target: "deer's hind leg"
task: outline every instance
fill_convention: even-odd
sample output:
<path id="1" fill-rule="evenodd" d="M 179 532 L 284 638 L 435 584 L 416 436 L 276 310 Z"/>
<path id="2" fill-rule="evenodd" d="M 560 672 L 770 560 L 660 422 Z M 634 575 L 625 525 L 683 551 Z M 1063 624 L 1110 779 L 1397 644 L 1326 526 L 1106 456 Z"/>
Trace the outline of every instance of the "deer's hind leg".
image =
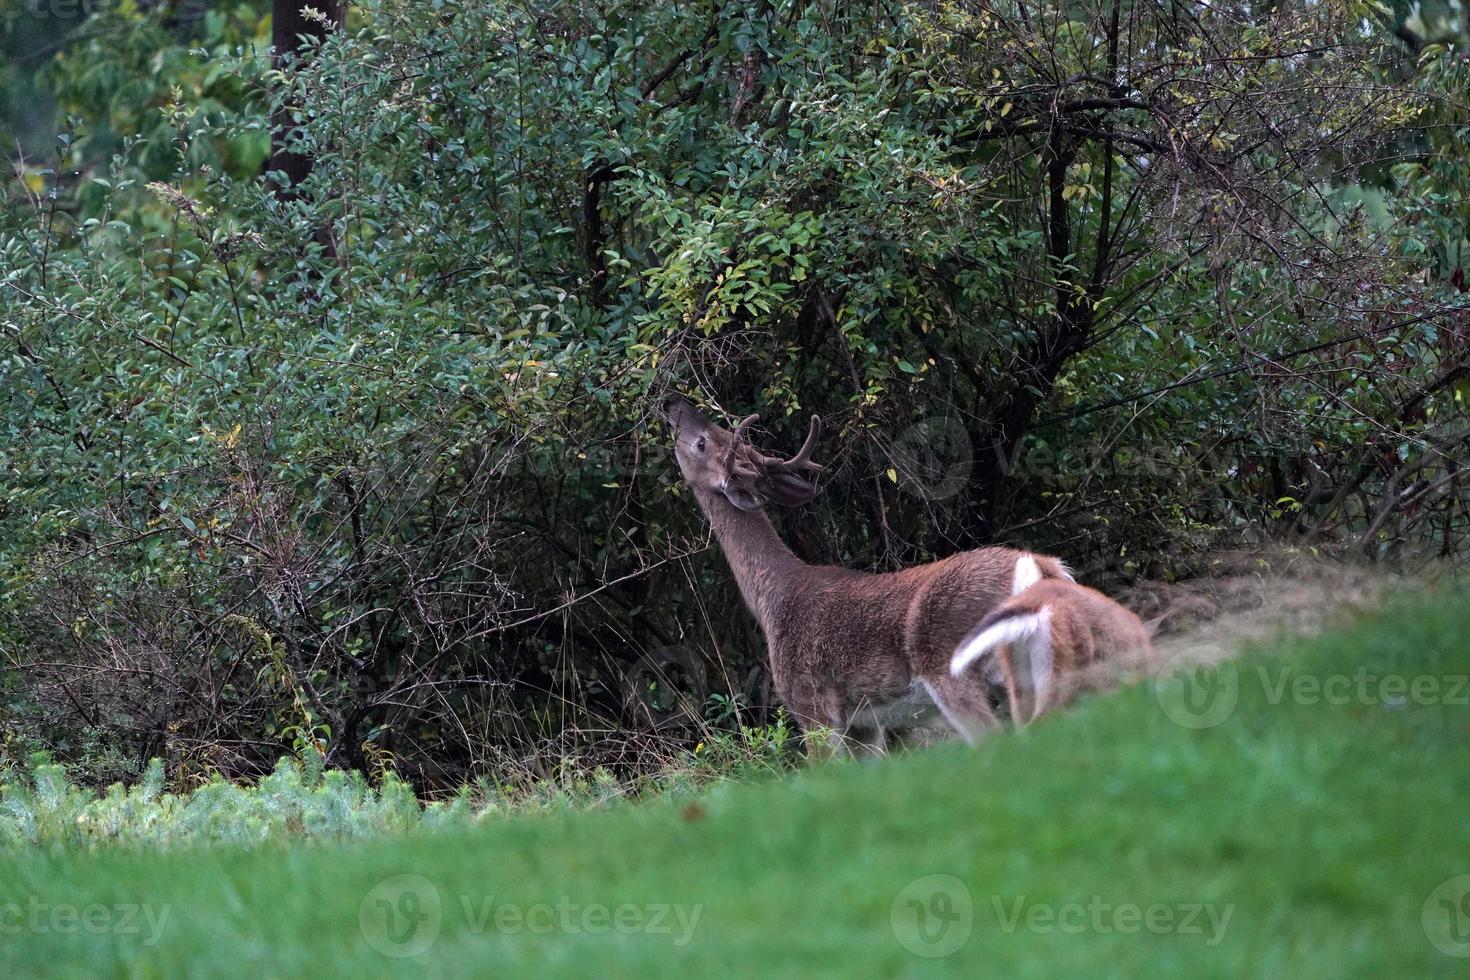
<path id="1" fill-rule="evenodd" d="M 948 721 L 972 745 L 984 734 L 1000 727 L 990 703 L 988 686 L 978 671 L 969 671 L 958 677 L 943 673 L 924 678 L 922 683 Z"/>
<path id="2" fill-rule="evenodd" d="M 785 692 L 782 702 L 795 719 L 803 735 L 806 755 L 810 758 L 848 754 L 856 755 L 849 743 L 850 734 L 858 737 L 859 744 L 866 744 L 865 732 L 855 731 L 848 713 L 835 693 L 821 690 L 809 685 Z M 818 733 L 825 729 L 826 739 L 819 738 Z M 877 737 L 882 740 L 881 730 Z"/>

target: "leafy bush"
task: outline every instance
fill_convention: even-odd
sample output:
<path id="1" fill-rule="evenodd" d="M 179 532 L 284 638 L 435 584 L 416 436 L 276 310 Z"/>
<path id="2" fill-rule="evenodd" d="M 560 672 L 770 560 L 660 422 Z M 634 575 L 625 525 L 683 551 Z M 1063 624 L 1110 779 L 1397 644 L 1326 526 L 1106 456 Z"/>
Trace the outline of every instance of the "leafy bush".
<path id="1" fill-rule="evenodd" d="M 105 12 L 46 68 L 46 85 L 71 119 L 52 161 L 21 167 L 0 212 L 0 633 L 8 755 L 48 748 L 92 785 L 135 776 L 156 756 L 176 781 L 265 777 L 283 752 L 324 753 L 329 767 L 395 772 L 423 792 L 571 758 L 633 778 L 708 731 L 697 712 L 648 710 L 641 678 L 677 665 L 697 706 L 711 691 L 744 704 L 747 725 L 772 720 L 761 645 L 649 419 L 666 387 L 696 388 L 731 414 L 765 411 L 773 444 L 800 431 L 810 410 L 828 419 L 824 505 L 783 522 L 802 556 L 880 569 L 995 540 L 1054 550 L 1096 579 L 1179 573 L 1208 548 L 1282 533 L 1379 557 L 1464 550 L 1465 314 L 1446 264 L 1448 227 L 1406 224 L 1458 189 L 1431 130 L 1464 81 L 1431 57 L 1388 66 L 1375 13 L 1336 3 L 1254 12 L 1205 9 L 1182 21 L 1149 7 L 1027 5 L 1024 19 L 982 5 L 632 4 L 538 9 L 458 0 L 373 0 L 289 71 L 267 69 L 260 9 L 236 4 L 183 27 L 126 4 Z M 272 110 L 296 120 L 286 143 L 315 163 L 300 187 L 257 177 Z"/>

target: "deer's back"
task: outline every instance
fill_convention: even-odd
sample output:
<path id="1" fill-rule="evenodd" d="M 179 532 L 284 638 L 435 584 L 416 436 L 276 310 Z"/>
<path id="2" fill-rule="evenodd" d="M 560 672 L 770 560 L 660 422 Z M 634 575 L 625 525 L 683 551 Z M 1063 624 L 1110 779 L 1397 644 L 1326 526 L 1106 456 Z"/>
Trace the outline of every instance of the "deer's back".
<path id="1" fill-rule="evenodd" d="M 906 618 L 907 656 L 916 673 L 926 676 L 945 673 L 956 648 L 984 618 L 1011 595 L 1017 561 L 1027 553 L 1013 549 L 996 547 L 971 550 L 914 570 L 931 572 L 914 592 Z M 1042 570 L 1045 575 L 1059 574 L 1060 567 L 1048 559 L 1041 559 L 1047 563 Z"/>
<path id="2" fill-rule="evenodd" d="M 873 574 L 832 567 L 814 567 L 805 583 L 787 595 L 774 620 L 771 641 L 774 674 L 779 691 L 809 677 L 847 688 L 871 700 L 902 697 L 916 678 L 944 674 L 956 646 L 989 612 L 1010 595 L 1017 561 L 1025 553 L 1007 548 L 983 548 L 893 573 Z"/>
<path id="3" fill-rule="evenodd" d="M 1058 648 L 1072 650 L 1073 668 L 1086 666 L 1099 659 L 1146 653 L 1152 647 L 1148 631 L 1138 616 L 1117 602 L 1094 589 L 1071 583 L 1060 584 L 1043 582 L 1026 591 L 1028 596 L 1035 592 L 1038 602 L 1052 606 L 1058 610 L 1053 626 Z"/>

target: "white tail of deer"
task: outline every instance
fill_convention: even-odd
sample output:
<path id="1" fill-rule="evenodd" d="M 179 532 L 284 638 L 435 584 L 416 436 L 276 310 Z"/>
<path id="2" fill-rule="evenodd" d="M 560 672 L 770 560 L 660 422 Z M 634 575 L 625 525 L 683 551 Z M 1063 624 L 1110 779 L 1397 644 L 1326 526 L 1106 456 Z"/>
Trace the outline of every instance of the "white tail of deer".
<path id="1" fill-rule="evenodd" d="M 1136 615 L 1099 592 L 1076 583 L 1021 574 L 1018 567 L 1015 595 L 1001 603 L 957 647 L 949 668 L 953 676 L 965 676 L 978 661 L 982 674 L 997 676 L 1005 686 L 1012 719 L 1017 725 L 1033 719 L 1059 702 L 1058 689 L 1064 678 L 1101 660 L 1145 656 L 1150 649 L 1150 632 Z"/>

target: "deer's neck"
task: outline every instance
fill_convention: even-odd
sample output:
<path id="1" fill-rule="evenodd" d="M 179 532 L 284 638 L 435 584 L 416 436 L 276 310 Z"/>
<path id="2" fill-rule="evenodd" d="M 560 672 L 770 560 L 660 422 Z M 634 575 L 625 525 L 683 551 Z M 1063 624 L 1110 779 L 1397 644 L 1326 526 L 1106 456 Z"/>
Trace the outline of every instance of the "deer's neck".
<path id="1" fill-rule="evenodd" d="M 707 516 L 734 573 L 744 601 L 760 621 L 769 636 L 769 624 L 777 599 L 788 586 L 792 578 L 804 565 L 781 539 L 767 515 L 760 511 L 747 512 L 736 507 L 719 492 L 696 489 L 696 495 Z"/>

